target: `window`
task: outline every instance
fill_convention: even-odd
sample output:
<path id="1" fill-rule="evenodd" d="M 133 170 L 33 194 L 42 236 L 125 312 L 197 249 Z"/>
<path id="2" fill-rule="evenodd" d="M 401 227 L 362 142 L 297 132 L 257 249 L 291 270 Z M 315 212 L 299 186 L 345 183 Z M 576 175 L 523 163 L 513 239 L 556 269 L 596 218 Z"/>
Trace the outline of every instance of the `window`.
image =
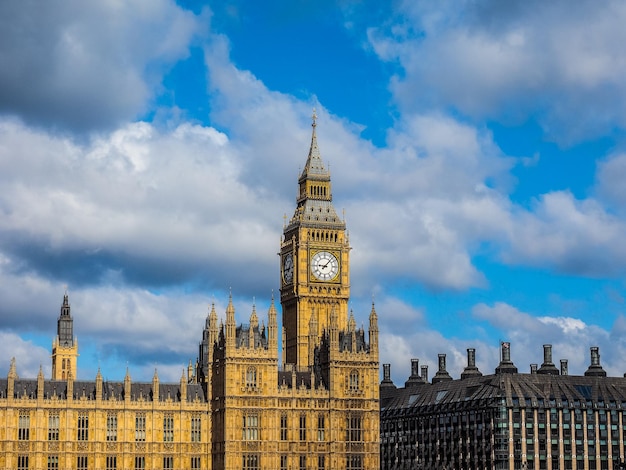
<path id="1" fill-rule="evenodd" d="M 325 470 L 325 457 L 324 455 L 320 455 L 319 457 L 318 455 L 318 470 Z"/>
<path id="2" fill-rule="evenodd" d="M 135 441 L 140 442 L 144 442 L 146 438 L 146 418 L 144 414 L 137 414 L 135 421 Z"/>
<path id="3" fill-rule="evenodd" d="M 259 458 L 257 454 L 244 454 L 243 457 L 243 467 L 242 465 L 243 470 L 259 470 Z"/>
<path id="4" fill-rule="evenodd" d="M 362 457 L 361 455 L 348 455 L 346 458 L 346 470 L 363 470 Z"/>
<path id="5" fill-rule="evenodd" d="M 244 415 L 243 420 L 243 440 L 251 441 L 258 440 L 258 415 L 253 413 Z"/>
<path id="6" fill-rule="evenodd" d="M 201 417 L 199 416 L 193 416 L 191 419 L 191 442 L 201 442 Z"/>
<path id="7" fill-rule="evenodd" d="M 287 470 L 288 460 L 288 459 L 287 455 L 281 455 L 280 458 L 280 470 Z"/>
<path id="8" fill-rule="evenodd" d="M 192 470 L 200 470 L 201 468 L 201 458 L 197 456 L 193 456 L 195 457 L 191 457 L 191 459 L 190 466 Z"/>
<path id="9" fill-rule="evenodd" d="M 349 390 L 354 391 L 358 391 L 359 389 L 359 372 L 355 370 L 354 370 L 350 372 L 349 381 Z"/>
<path id="10" fill-rule="evenodd" d="M 318 417 L 317 441 L 323 442 L 325 439 L 325 417 L 322 413 Z"/>
<path id="11" fill-rule="evenodd" d="M 107 414 L 106 435 L 106 441 L 117 441 L 117 415 L 113 413 Z"/>
<path id="12" fill-rule="evenodd" d="M 56 455 L 49 455 L 47 459 L 47 466 L 48 470 L 58 470 L 58 456 Z"/>
<path id="13" fill-rule="evenodd" d="M 81 455 L 77 457 L 77 470 L 88 470 L 88 457 L 84 455 Z"/>
<path id="14" fill-rule="evenodd" d="M 280 420 L 280 440 L 285 441 L 288 439 L 288 419 L 286 414 L 282 414 Z"/>
<path id="15" fill-rule="evenodd" d="M 249 367 L 246 372 L 246 387 L 249 388 L 256 388 L 257 386 L 257 375 L 256 368 L 254 367 Z"/>
<path id="16" fill-rule="evenodd" d="M 306 415 L 302 414 L 301 416 L 300 414 L 299 425 L 300 423 L 299 432 L 299 438 L 302 442 L 306 440 Z"/>
<path id="17" fill-rule="evenodd" d="M 19 455 L 17 459 L 17 470 L 28 470 L 29 466 L 29 457 L 26 455 Z"/>
<path id="18" fill-rule="evenodd" d="M 346 418 L 346 441 L 352 442 L 356 442 L 361 441 L 361 417 L 357 415 L 351 415 Z"/>
<path id="19" fill-rule="evenodd" d="M 134 465 L 135 470 L 141 470 L 145 469 L 145 457 L 143 456 L 136 456 L 135 459 L 135 467 Z"/>
<path id="20" fill-rule="evenodd" d="M 30 417 L 29 412 L 25 412 L 21 411 L 18 418 L 18 440 L 29 440 L 30 421 Z"/>
<path id="21" fill-rule="evenodd" d="M 300 455 L 299 460 L 299 469 L 302 470 L 306 470 L 306 456 L 304 455 Z"/>
<path id="22" fill-rule="evenodd" d="M 117 467 L 116 456 L 107 456 L 106 459 L 106 470 L 117 470 Z"/>
<path id="23" fill-rule="evenodd" d="M 166 470 L 173 470 L 174 466 L 174 460 L 172 456 L 164 456 L 163 459 L 163 469 Z"/>
<path id="24" fill-rule="evenodd" d="M 77 430 L 77 440 L 84 441 L 88 440 L 88 415 L 83 413 L 78 415 Z"/>
<path id="25" fill-rule="evenodd" d="M 163 425 L 163 442 L 174 442 L 174 419 L 172 415 L 168 414 L 164 416 Z"/>
<path id="26" fill-rule="evenodd" d="M 50 412 L 48 419 L 48 441 L 59 441 L 59 427 L 60 419 L 58 413 Z"/>

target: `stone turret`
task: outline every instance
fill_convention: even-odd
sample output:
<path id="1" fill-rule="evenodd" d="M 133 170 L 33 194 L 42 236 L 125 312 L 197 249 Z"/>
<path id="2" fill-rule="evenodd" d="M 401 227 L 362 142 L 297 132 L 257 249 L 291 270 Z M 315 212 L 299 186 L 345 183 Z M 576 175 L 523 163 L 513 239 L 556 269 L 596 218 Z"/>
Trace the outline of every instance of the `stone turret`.
<path id="1" fill-rule="evenodd" d="M 379 336 L 378 321 L 377 313 L 376 312 L 374 302 L 372 302 L 372 306 L 371 311 L 369 317 L 369 338 L 370 354 L 375 354 L 376 358 L 378 358 L 378 340 Z"/>

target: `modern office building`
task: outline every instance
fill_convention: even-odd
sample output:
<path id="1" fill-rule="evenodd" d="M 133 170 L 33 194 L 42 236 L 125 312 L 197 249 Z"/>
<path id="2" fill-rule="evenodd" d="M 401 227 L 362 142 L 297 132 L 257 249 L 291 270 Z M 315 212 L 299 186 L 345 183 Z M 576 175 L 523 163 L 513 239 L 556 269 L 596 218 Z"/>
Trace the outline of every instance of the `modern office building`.
<path id="1" fill-rule="evenodd" d="M 199 325 L 200 346 L 197 363 L 188 367 L 177 384 L 161 384 L 156 370 L 152 382 L 134 383 L 127 369 L 123 382 L 108 382 L 98 373 L 94 381 L 76 378 L 78 349 L 68 295 L 64 296 L 52 350 L 52 378 L 46 379 L 41 371 L 36 379 L 19 379 L 18 366 L 13 359 L 7 379 L 0 379 L 0 469 L 60 469 L 97 470 L 134 469 L 275 470 L 379 469 L 379 379 L 377 314 L 372 304 L 368 331 L 357 327 L 353 313 L 347 310 L 350 293 L 350 246 L 345 224 L 333 208 L 330 175 L 319 153 L 314 115 L 312 140 L 307 160 L 298 182 L 299 190 L 294 215 L 286 224 L 280 247 L 280 301 L 282 309 L 282 340 L 279 334 L 278 312 L 273 299 L 265 321 L 260 322 L 254 307 L 247 323 L 237 324 L 231 295 L 222 323 L 213 305 L 203 328 Z"/>
<path id="2" fill-rule="evenodd" d="M 601 366 L 598 347 L 591 347 L 591 364 L 583 376 L 568 375 L 567 360 L 562 360 L 559 369 L 552 363 L 552 345 L 544 345 L 544 363 L 539 367 L 532 363 L 529 373 L 519 373 L 511 358 L 510 343 L 502 343 L 500 363 L 492 375 L 483 375 L 476 366 L 474 349 L 468 349 L 468 363 L 460 379 L 453 380 L 447 372 L 445 355 L 439 355 L 439 369 L 430 382 L 425 366 L 420 372 L 417 358 L 411 361 L 411 375 L 402 388 L 397 388 L 390 379 L 390 367 L 385 363 L 381 392 L 381 470 L 447 469 L 482 470 L 486 469 L 607 470 L 624 468 L 624 435 L 626 431 L 626 377 L 608 377 Z"/>

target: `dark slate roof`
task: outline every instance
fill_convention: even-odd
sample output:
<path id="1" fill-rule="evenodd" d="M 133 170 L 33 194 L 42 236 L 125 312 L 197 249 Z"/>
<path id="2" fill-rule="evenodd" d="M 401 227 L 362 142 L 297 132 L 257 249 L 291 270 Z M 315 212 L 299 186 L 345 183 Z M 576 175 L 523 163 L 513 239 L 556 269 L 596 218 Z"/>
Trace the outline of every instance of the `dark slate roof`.
<path id="1" fill-rule="evenodd" d="M 339 351 L 348 351 L 353 352 L 368 351 L 368 346 L 365 340 L 365 332 L 363 329 L 359 329 L 351 332 L 349 331 L 344 332 L 344 331 L 339 332 Z M 356 334 L 356 351 L 352 351 L 352 336 Z"/>
<path id="2" fill-rule="evenodd" d="M 37 398 L 37 379 L 17 379 L 14 385 L 14 397 L 21 397 L 26 396 L 33 399 Z M 96 394 L 96 381 L 74 381 L 73 388 L 73 398 L 77 400 L 84 397 L 90 400 L 95 400 Z M 44 385 L 44 398 L 48 399 L 54 396 L 60 399 L 67 399 L 67 381 L 45 380 Z M 152 382 L 142 383 L 143 382 L 131 383 L 131 400 L 137 400 L 141 397 L 149 402 L 153 399 Z M 113 398 L 124 399 L 124 382 L 103 381 L 103 401 Z M 170 398 L 174 401 L 180 401 L 180 383 L 159 383 L 159 401 L 164 401 Z M 187 400 L 192 401 L 197 398 L 205 402 L 205 395 L 201 384 L 187 384 Z M 8 389 L 8 379 L 0 379 L 0 398 L 6 398 Z"/>
<path id="3" fill-rule="evenodd" d="M 250 347 L 250 334 L 249 336 L 250 329 L 250 325 L 246 324 L 243 324 L 236 328 L 236 348 L 245 347 Z M 264 326 L 262 329 L 258 326 L 253 328 L 254 336 L 254 348 L 263 348 L 267 349 L 268 343 L 266 333 L 266 329 Z"/>
<path id="4" fill-rule="evenodd" d="M 303 384 L 307 390 L 311 388 L 311 372 L 296 372 L 296 388 L 300 388 Z M 293 388 L 292 377 L 292 371 L 278 371 L 278 387 L 285 386 L 289 388 Z"/>
<path id="5" fill-rule="evenodd" d="M 444 412 L 480 406 L 490 406 L 504 399 L 508 407 L 584 407 L 591 406 L 604 408 L 610 405 L 620 408 L 626 405 L 626 378 L 616 377 L 603 377 L 524 374 L 502 374 L 463 379 L 398 389 L 387 387 L 381 389 L 381 413 L 386 414 L 393 414 L 399 411 L 409 412 L 413 408 L 419 408 L 421 412 Z"/>

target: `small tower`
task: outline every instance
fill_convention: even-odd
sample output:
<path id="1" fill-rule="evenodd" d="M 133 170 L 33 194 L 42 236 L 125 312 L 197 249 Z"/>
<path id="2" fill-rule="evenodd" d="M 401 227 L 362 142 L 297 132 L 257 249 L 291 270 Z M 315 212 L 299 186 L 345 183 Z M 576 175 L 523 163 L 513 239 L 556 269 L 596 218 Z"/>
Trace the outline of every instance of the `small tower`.
<path id="1" fill-rule="evenodd" d="M 73 319 L 70 312 L 70 306 L 67 292 L 65 292 L 59 318 L 57 324 L 57 335 L 53 341 L 52 350 L 52 380 L 66 380 L 71 373 L 74 378 L 76 374 L 78 351 L 78 343 L 76 339 L 73 335 Z"/>

